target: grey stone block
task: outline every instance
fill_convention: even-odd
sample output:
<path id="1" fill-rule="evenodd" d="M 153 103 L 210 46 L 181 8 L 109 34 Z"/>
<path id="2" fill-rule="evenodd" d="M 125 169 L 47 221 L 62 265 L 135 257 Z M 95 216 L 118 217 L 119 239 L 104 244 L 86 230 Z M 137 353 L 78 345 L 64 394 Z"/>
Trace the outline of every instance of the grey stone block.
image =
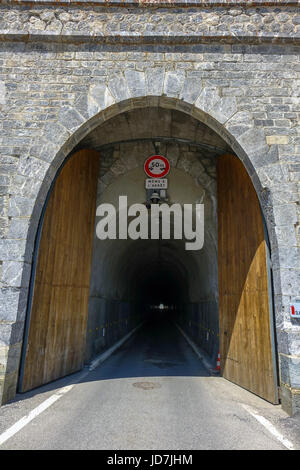
<path id="1" fill-rule="evenodd" d="M 22 271 L 23 267 L 23 263 L 11 261 L 4 261 L 2 265 L 2 275 L 1 279 L 3 283 L 9 286 L 18 287 L 21 285 Z"/>
<path id="2" fill-rule="evenodd" d="M 49 167 L 49 163 L 37 158 L 33 157 L 25 156 L 21 156 L 18 168 L 18 173 L 23 176 L 31 178 L 36 178 L 42 180 L 44 177 Z"/>
<path id="3" fill-rule="evenodd" d="M 8 232 L 8 237 L 12 239 L 26 239 L 28 231 L 28 228 L 30 220 L 29 218 L 12 218 L 10 222 Z"/>
<path id="4" fill-rule="evenodd" d="M 116 102 L 107 86 L 105 82 L 100 83 L 96 83 L 91 85 L 89 89 L 88 98 L 88 112 L 90 117 L 96 114 L 100 111 L 110 106 Z"/>
<path id="5" fill-rule="evenodd" d="M 0 260 L 17 261 L 23 261 L 24 257 L 26 242 L 26 240 L 16 240 L 4 239 L 0 239 Z"/>
<path id="6" fill-rule="evenodd" d="M 165 74 L 165 69 L 162 67 L 155 67 L 151 68 L 147 68 L 145 72 L 146 82 L 147 91 L 147 95 L 160 96 L 161 96 L 163 89 Z"/>
<path id="7" fill-rule="evenodd" d="M 220 99 L 220 93 L 218 88 L 216 87 L 204 87 L 200 95 L 196 101 L 195 106 L 199 108 L 205 112 L 209 112 L 216 104 Z"/>
<path id="8" fill-rule="evenodd" d="M 300 389 L 300 356 L 298 357 L 289 356 L 285 356 L 281 354 L 280 357 L 280 371 L 281 381 L 285 384 L 294 389 Z"/>
<path id="9" fill-rule="evenodd" d="M 199 96 L 202 90 L 202 81 L 197 78 L 193 76 L 187 76 L 184 81 L 182 89 L 180 95 L 180 99 L 188 103 L 194 104 L 197 99 Z"/>
<path id="10" fill-rule="evenodd" d="M 128 87 L 130 90 L 132 98 L 133 97 L 137 97 L 146 96 L 146 87 L 145 74 L 144 72 L 140 72 L 132 69 L 128 69 L 126 70 L 125 71 L 125 75 L 127 82 Z"/>
<path id="11" fill-rule="evenodd" d="M 177 71 L 179 72 L 166 72 L 164 86 L 164 92 L 167 96 L 172 97 L 179 97 L 180 93 L 182 89 L 185 76 L 184 72 L 183 72 Z"/>
<path id="12" fill-rule="evenodd" d="M 0 81 L 0 105 L 4 105 L 6 102 L 6 90 L 5 83 L 2 81 Z"/>
<path id="13" fill-rule="evenodd" d="M 8 322 L 15 322 L 17 318 L 18 306 L 19 302 L 20 290 L 13 288 L 2 288 L 0 291 L 0 321 Z"/>
<path id="14" fill-rule="evenodd" d="M 59 119 L 60 123 L 67 129 L 71 132 L 73 132 L 81 125 L 82 125 L 85 120 L 78 111 L 72 108 L 67 106 L 64 106 L 60 108 Z"/>
<path id="15" fill-rule="evenodd" d="M 12 196 L 9 200 L 8 211 L 8 213 L 7 211 L 9 217 L 30 217 L 35 203 L 35 201 L 33 198 L 31 199 L 25 197 L 17 196 Z"/>
<path id="16" fill-rule="evenodd" d="M 295 298 L 299 295 L 300 275 L 300 270 L 294 269 L 286 269 L 282 268 L 280 274 L 281 283 L 280 286 L 280 291 L 281 291 L 283 295 L 288 295 Z"/>
<path id="17" fill-rule="evenodd" d="M 57 144 L 61 146 L 67 140 L 69 136 L 70 135 L 68 130 L 63 126 L 59 123 L 54 121 L 48 121 L 45 125 L 45 137 L 50 143 Z"/>
<path id="18" fill-rule="evenodd" d="M 296 247 L 290 246 L 288 247 L 279 247 L 279 263 L 282 268 L 288 268 L 299 269 L 300 271 L 300 247 Z"/>
<path id="19" fill-rule="evenodd" d="M 234 97 L 222 97 L 210 110 L 210 114 L 218 121 L 223 124 L 234 115 L 237 111 L 237 105 L 236 98 Z"/>
<path id="20" fill-rule="evenodd" d="M 129 90 L 127 86 L 127 82 L 121 74 L 119 75 L 111 78 L 108 83 L 108 87 L 112 95 L 115 99 L 117 101 L 122 101 L 130 98 L 131 96 Z"/>
<path id="21" fill-rule="evenodd" d="M 300 358 L 300 328 L 294 330 L 292 329 L 288 330 L 288 335 L 287 339 L 289 354 L 293 356 L 299 356 Z"/>
<path id="22" fill-rule="evenodd" d="M 263 154 L 268 152 L 269 148 L 266 142 L 265 134 L 263 129 L 253 127 L 247 131 L 237 138 L 238 143 L 239 143 L 249 158 L 250 158 L 254 165 L 260 159 Z"/>
<path id="23" fill-rule="evenodd" d="M 275 221 L 276 226 L 292 225 L 296 224 L 298 220 L 297 213 L 297 208 L 296 204 L 291 203 L 289 204 L 283 204 L 274 206 L 273 209 Z"/>
<path id="24" fill-rule="evenodd" d="M 0 323 L 0 347 L 7 346 L 8 346 L 12 343 L 10 341 L 12 333 L 12 324 L 8 323 Z"/>

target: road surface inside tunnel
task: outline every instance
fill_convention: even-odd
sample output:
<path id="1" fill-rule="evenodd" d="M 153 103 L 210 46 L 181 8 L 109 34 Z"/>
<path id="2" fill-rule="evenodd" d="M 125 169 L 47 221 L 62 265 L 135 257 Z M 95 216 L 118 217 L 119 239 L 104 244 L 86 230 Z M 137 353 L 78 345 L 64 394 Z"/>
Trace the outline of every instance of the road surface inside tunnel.
<path id="1" fill-rule="evenodd" d="M 58 400 L 1 445 L 1 449 L 54 449 L 151 449 L 155 450 L 164 449 L 283 449 L 284 447 L 270 434 L 240 405 L 245 404 L 271 406 L 257 397 L 221 378 L 210 376 L 198 357 L 173 323 L 166 319 L 158 322 L 149 322 L 142 327 L 120 348 L 96 369 L 83 375 L 82 379 Z M 33 395 L 29 393 L 20 395 L 19 407 L 26 406 L 26 401 L 34 400 Z M 49 391 L 43 386 L 44 396 L 49 396 Z"/>

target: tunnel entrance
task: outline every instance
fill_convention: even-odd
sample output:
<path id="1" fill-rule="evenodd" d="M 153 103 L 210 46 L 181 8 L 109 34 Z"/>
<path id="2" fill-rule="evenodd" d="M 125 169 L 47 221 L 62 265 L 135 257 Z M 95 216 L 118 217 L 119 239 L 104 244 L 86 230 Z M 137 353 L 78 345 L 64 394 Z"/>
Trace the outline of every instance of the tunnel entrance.
<path id="1" fill-rule="evenodd" d="M 76 371 L 140 324 L 151 324 L 151 335 L 162 323 L 178 324 L 214 363 L 221 352 L 221 371 L 224 377 L 274 403 L 278 403 L 270 289 L 267 259 L 267 247 L 259 203 L 252 183 L 243 165 L 224 140 L 203 123 L 178 111 L 158 108 L 143 108 L 122 113 L 99 126 L 81 141 L 61 169 L 51 190 L 38 233 L 20 376 L 19 391 L 26 391 Z M 110 204 L 117 208 L 119 195 L 126 195 L 129 205 L 146 203 L 144 160 L 152 154 L 162 154 L 170 161 L 171 170 L 168 176 L 168 205 L 204 204 L 204 244 L 201 250 L 186 250 L 186 238 L 131 239 L 127 237 L 99 239 L 96 229 L 97 221 L 96 208 L 101 204 Z"/>

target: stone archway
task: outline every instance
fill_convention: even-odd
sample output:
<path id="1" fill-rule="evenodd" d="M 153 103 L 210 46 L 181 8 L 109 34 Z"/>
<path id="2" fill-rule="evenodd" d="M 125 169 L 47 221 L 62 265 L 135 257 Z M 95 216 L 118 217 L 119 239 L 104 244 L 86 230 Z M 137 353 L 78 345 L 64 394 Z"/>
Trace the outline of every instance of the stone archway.
<path id="1" fill-rule="evenodd" d="M 269 202 L 259 176 L 263 174 L 263 166 L 259 160 L 263 154 L 264 160 L 272 159 L 273 149 L 268 145 L 262 132 L 253 126 L 253 120 L 238 110 L 234 98 L 222 98 L 215 88 L 202 88 L 201 84 L 171 72 L 162 72 L 162 76 L 151 79 L 139 72 L 127 71 L 122 78 L 113 78 L 106 84 L 92 84 L 87 100 L 90 119 L 86 121 L 77 109 L 62 106 L 58 122 L 48 123 L 45 127 L 45 133 L 41 142 L 41 151 L 45 153 L 49 164 L 37 169 L 41 175 L 41 185 L 35 189 L 34 205 L 30 211 L 30 222 L 26 241 L 20 247 L 25 261 L 22 273 L 22 283 L 24 287 L 14 301 L 14 315 L 17 334 L 12 334 L 7 354 L 12 366 L 4 382 L 4 402 L 15 394 L 24 320 L 26 309 L 30 267 L 35 239 L 42 209 L 47 195 L 57 171 L 79 142 L 100 123 L 104 122 L 121 113 L 135 108 L 150 107 L 160 107 L 164 109 L 175 109 L 204 123 L 224 139 L 243 162 L 253 182 L 264 212 L 269 231 L 273 253 L 276 252 L 276 239 L 273 228 Z M 25 164 L 32 165 L 29 158 Z M 247 126 L 242 125 L 247 119 Z"/>

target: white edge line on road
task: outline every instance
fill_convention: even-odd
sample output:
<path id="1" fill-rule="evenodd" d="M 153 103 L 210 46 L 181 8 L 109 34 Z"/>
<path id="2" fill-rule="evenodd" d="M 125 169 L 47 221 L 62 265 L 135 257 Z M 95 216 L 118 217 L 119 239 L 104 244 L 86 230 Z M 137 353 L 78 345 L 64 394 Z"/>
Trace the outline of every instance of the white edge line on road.
<path id="1" fill-rule="evenodd" d="M 52 395 L 47 399 L 31 411 L 30 411 L 28 415 L 22 418 L 9 428 L 0 435 L 0 446 L 3 444 L 14 435 L 39 415 L 53 404 L 65 394 L 71 390 L 80 380 L 86 376 L 100 364 L 105 360 L 139 329 L 143 325 L 141 324 L 131 331 L 125 336 L 106 351 L 100 355 L 93 361 L 89 367 L 88 371 L 84 371 L 72 384 L 65 386 L 59 389 Z"/>
<path id="2" fill-rule="evenodd" d="M 72 389 L 75 384 L 71 384 L 60 389 L 54 394 L 47 399 L 34 409 L 26 416 L 22 418 L 13 425 L 10 428 L 0 435 L 0 445 L 1 445 L 14 435 L 40 414 L 48 408 L 60 398 L 65 394 Z"/>
<path id="3" fill-rule="evenodd" d="M 265 418 L 254 411 L 250 406 L 243 404 L 242 403 L 242 407 L 251 415 L 270 432 L 278 441 L 288 449 L 291 450 L 295 450 L 294 445 L 280 433 L 270 421 Z"/>
<path id="4" fill-rule="evenodd" d="M 295 450 L 294 445 L 279 432 L 272 423 L 262 416 L 256 413 L 250 406 L 242 404 L 242 407 L 251 415 L 273 435 L 283 445 L 290 450 Z M 205 365 L 207 369 L 211 370 L 211 366 L 205 359 L 195 344 L 182 329 L 176 322 L 175 324 L 176 326 L 199 357 Z"/>

